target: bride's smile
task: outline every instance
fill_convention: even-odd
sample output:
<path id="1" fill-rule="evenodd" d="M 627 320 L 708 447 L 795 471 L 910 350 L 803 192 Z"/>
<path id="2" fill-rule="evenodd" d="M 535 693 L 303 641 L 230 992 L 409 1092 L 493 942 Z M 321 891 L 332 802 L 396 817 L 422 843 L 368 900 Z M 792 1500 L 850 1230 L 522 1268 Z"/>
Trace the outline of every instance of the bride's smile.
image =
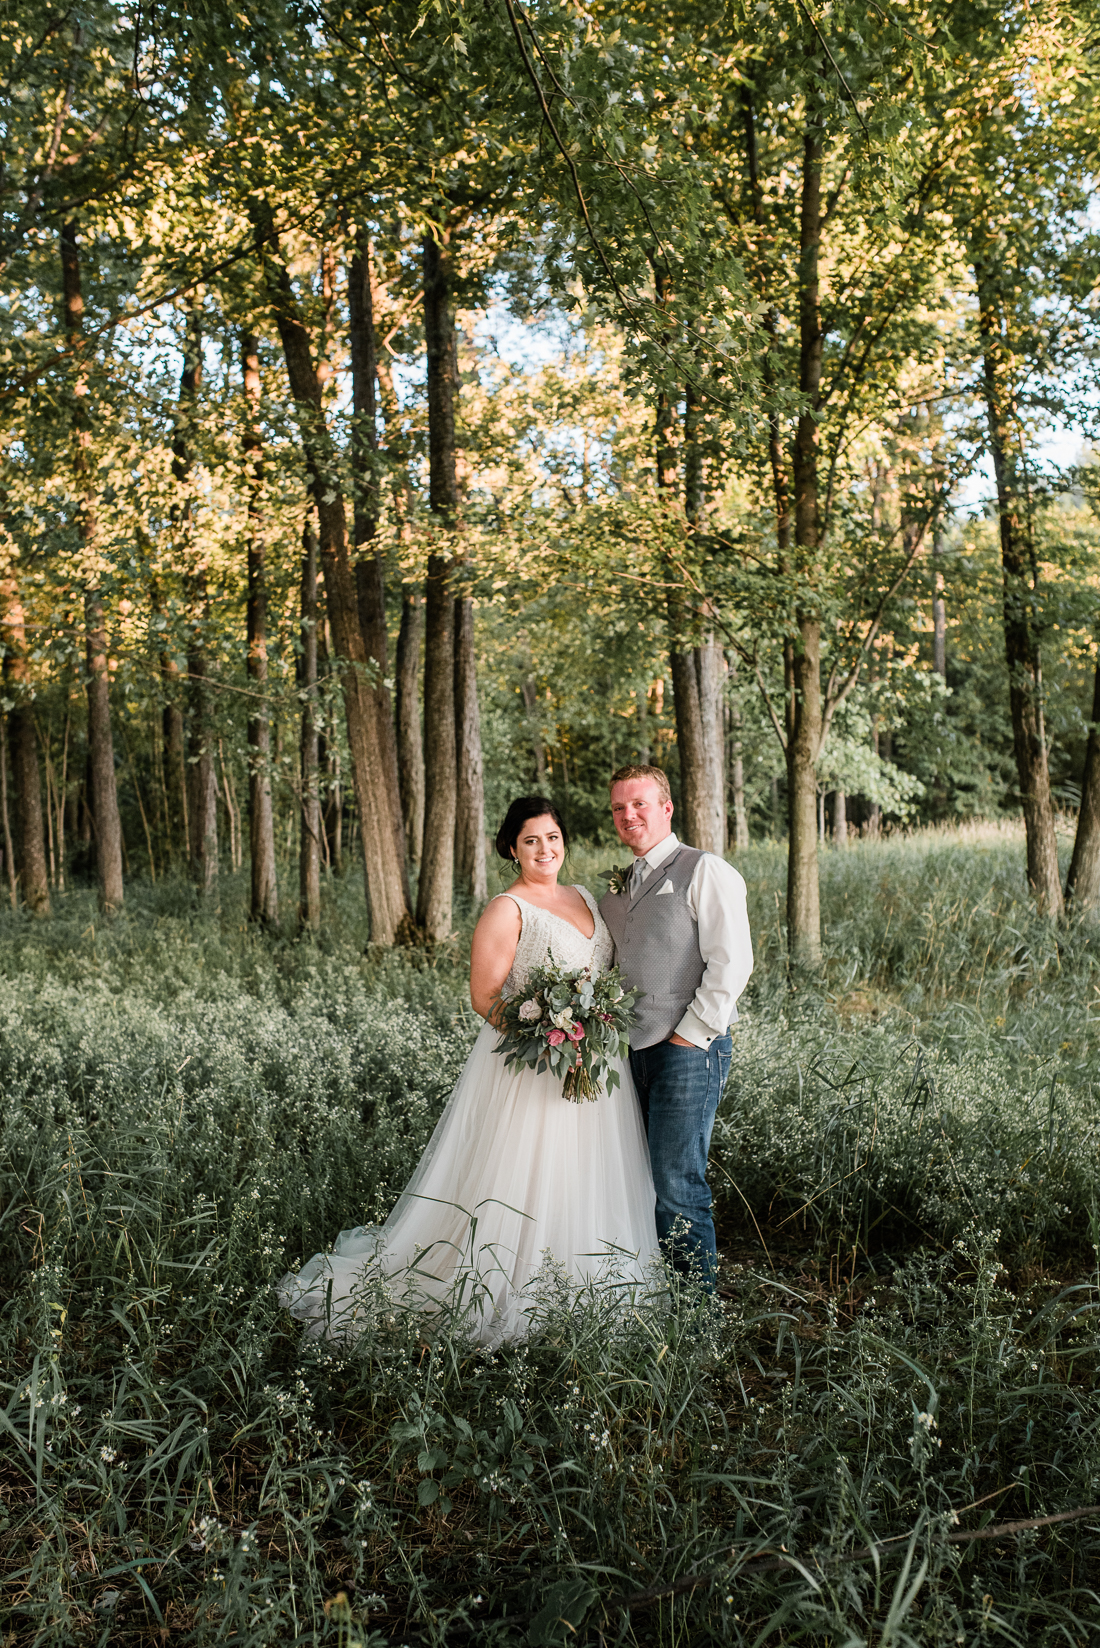
<path id="1" fill-rule="evenodd" d="M 564 845 L 559 827 L 550 815 L 530 820 L 526 829 L 517 839 L 514 850 L 522 879 L 544 884 L 555 880 L 564 861 Z"/>

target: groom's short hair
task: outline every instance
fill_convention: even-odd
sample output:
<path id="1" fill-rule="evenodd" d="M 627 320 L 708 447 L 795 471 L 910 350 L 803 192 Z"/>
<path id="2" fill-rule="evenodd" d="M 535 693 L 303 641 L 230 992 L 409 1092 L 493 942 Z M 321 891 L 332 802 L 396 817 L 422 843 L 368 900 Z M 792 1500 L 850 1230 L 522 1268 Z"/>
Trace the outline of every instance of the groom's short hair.
<path id="1" fill-rule="evenodd" d="M 654 781 L 663 802 L 669 802 L 672 798 L 668 778 L 664 771 L 658 767 L 651 765 L 634 764 L 621 767 L 612 774 L 609 783 L 609 788 L 613 788 L 615 784 L 625 781 L 650 779 Z"/>

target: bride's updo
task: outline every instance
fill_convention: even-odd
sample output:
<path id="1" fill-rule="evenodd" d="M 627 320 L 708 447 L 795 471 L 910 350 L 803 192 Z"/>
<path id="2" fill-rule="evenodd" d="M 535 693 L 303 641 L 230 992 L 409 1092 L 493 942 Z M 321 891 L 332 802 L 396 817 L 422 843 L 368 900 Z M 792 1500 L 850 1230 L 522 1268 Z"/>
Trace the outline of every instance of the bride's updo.
<path id="1" fill-rule="evenodd" d="M 560 812 L 553 802 L 542 796 L 527 796 L 512 800 L 495 839 L 496 851 L 503 860 L 511 861 L 518 836 L 531 819 L 547 815 L 552 817 L 561 832 L 563 846 L 567 851 L 569 844 L 569 836 Z"/>

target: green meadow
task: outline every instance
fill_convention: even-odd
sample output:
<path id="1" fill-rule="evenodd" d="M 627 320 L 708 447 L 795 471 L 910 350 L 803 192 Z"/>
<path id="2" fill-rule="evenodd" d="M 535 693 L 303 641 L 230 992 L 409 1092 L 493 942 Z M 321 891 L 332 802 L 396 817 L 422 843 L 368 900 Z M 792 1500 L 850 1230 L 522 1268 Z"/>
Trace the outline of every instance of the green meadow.
<path id="1" fill-rule="evenodd" d="M 424 952 L 364 948 L 359 885 L 329 881 L 323 940 L 260 937 L 247 925 L 244 881 L 223 884 L 220 910 L 202 909 L 182 883 L 134 886 L 123 914 L 104 925 L 89 891 L 59 897 L 50 925 L 0 916 L 0 1641 L 10 1645 L 521 1644 L 1052 1644 L 1100 1643 L 1100 1102 L 1100 931 L 1036 917 L 1024 886 L 1022 833 L 1013 826 L 974 826 L 867 841 L 821 854 L 826 966 L 815 978 L 789 974 L 782 945 L 783 847 L 761 843 L 741 853 L 758 956 L 711 1152 L 722 1256 L 720 1309 L 709 1311 L 658 1286 L 626 1314 L 599 1293 L 571 1302 L 549 1268 L 530 1340 L 491 1354 L 471 1349 L 444 1317 L 428 1321 L 378 1302 L 351 1350 L 302 1341 L 272 1283 L 347 1226 L 384 1218 L 418 1158 L 477 1029 L 464 991 L 469 915 L 453 944 Z M 591 884 L 613 855 L 581 848 L 572 873 Z"/>

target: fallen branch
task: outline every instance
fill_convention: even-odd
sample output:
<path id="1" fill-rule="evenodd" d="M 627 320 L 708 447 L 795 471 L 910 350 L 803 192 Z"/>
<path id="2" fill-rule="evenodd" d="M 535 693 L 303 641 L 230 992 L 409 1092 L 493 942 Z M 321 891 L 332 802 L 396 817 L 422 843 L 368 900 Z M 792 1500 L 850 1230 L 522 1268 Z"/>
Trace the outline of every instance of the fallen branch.
<path id="1" fill-rule="evenodd" d="M 946 1534 L 946 1544 L 962 1545 L 977 1541 L 1004 1538 L 1020 1533 L 1093 1516 L 1100 1517 L 1100 1505 L 1091 1505 L 1039 1518 L 1034 1518 L 993 1525 L 974 1531 L 954 1531 Z M 627 1611 L 649 1606 L 658 1601 L 687 1593 L 702 1585 L 730 1577 L 728 1568 L 719 1568 L 683 1578 L 669 1585 L 654 1587 L 619 1600 L 615 1606 Z M 748 1557 L 737 1575 L 780 1571 L 787 1567 L 805 1568 L 807 1562 L 787 1555 Z M 907 1543 L 912 1535 L 904 1535 L 842 1555 L 835 1560 L 844 1563 L 867 1561 L 901 1543 Z M 731 1562 L 737 1553 L 731 1552 Z"/>
<path id="2" fill-rule="evenodd" d="M 702 1586 L 718 1581 L 729 1583 L 743 1575 L 749 1576 L 791 1568 L 806 1573 L 811 1564 L 821 1569 L 822 1563 L 814 1556 L 802 1559 L 789 1555 L 760 1555 L 746 1557 L 735 1575 L 730 1575 L 729 1564 L 606 1602 L 607 1609 L 629 1612 L 651 1606 L 658 1602 L 687 1594 Z M 973 1531 L 952 1531 L 945 1536 L 947 1544 L 960 1545 L 1009 1537 L 1016 1534 L 1095 1516 L 1100 1518 L 1100 1504 L 1070 1510 L 1048 1516 L 997 1524 Z M 472 1637 L 481 1635 L 483 1627 L 504 1623 L 519 1629 L 529 1624 L 537 1609 L 522 1614 L 492 1615 L 476 1622 L 454 1621 L 448 1627 L 448 1635 L 460 1634 Z M 912 1533 L 895 1537 L 836 1557 L 835 1562 L 846 1564 L 868 1561 L 912 1540 Z M 986 1498 L 993 1498 L 1018 1484 L 1013 1483 Z M 736 1550 L 731 1550 L 730 1561 L 736 1560 Z M 397 1639 L 391 1639 L 391 1648 L 397 1648 Z M 985 1499 L 964 1508 L 970 1510 Z"/>

